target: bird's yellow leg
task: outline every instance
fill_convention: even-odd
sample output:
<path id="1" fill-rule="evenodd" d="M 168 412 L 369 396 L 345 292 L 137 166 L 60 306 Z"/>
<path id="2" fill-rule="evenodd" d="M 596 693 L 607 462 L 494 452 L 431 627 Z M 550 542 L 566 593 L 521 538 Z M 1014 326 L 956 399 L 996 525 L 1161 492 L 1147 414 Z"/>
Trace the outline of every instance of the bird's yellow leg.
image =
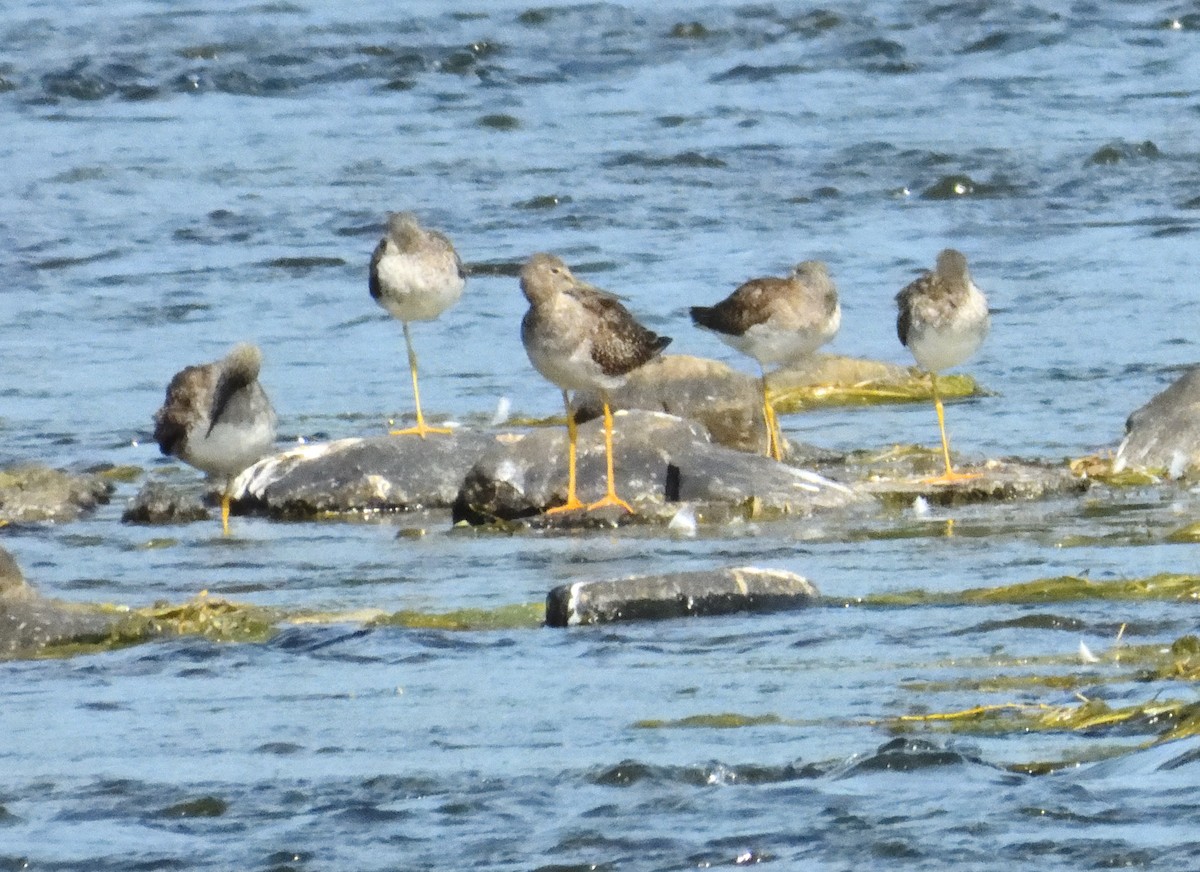
<path id="1" fill-rule="evenodd" d="M 229 535 L 229 522 L 231 499 L 228 488 L 222 492 L 221 501 L 221 518 L 223 535 Z"/>
<path id="2" fill-rule="evenodd" d="M 566 503 L 547 510 L 546 514 L 560 513 L 585 508 L 585 504 L 578 498 L 576 490 L 577 476 L 576 468 L 577 460 L 577 426 L 567 391 L 563 390 L 563 394 L 568 434 L 568 490 Z"/>
<path id="3" fill-rule="evenodd" d="M 609 506 L 618 506 L 630 513 L 634 513 L 633 507 L 616 495 L 613 456 L 613 418 L 609 402 L 605 396 L 604 401 L 604 415 L 605 441 L 607 465 L 607 486 L 606 495 L 600 500 L 587 506 L 589 511 Z"/>
<path id="4" fill-rule="evenodd" d="M 944 474 L 940 476 L 924 479 L 922 483 L 946 483 L 973 479 L 981 477 L 976 473 L 958 473 L 953 470 L 950 456 L 949 443 L 944 421 L 944 408 L 938 389 L 936 372 L 931 372 L 932 392 L 938 419 L 945 470 Z"/>
<path id="5" fill-rule="evenodd" d="M 762 372 L 761 385 L 764 421 L 768 438 L 766 455 L 778 461 L 782 461 L 782 438 L 777 417 L 770 401 L 765 371 Z"/>
<path id="6" fill-rule="evenodd" d="M 418 368 L 417 359 L 411 339 L 408 322 L 403 322 L 403 328 L 406 344 L 414 394 L 417 421 L 416 426 L 397 430 L 390 430 L 389 435 L 418 435 L 422 438 L 431 433 L 442 434 L 448 434 L 453 431 L 448 428 L 437 428 L 426 425 L 421 408 L 418 380 Z"/>

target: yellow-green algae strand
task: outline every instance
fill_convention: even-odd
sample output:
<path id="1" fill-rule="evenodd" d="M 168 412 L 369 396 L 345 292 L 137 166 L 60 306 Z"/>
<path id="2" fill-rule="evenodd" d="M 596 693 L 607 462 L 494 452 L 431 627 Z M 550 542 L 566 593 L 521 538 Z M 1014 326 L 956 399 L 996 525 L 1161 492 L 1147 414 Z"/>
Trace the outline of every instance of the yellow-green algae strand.
<path id="1" fill-rule="evenodd" d="M 376 625 L 397 626 L 415 629 L 432 629 L 462 631 L 528 629 L 543 626 L 545 618 L 545 603 L 527 603 L 501 606 L 493 609 L 463 609 L 440 613 L 433 613 L 405 610 L 377 617 L 371 622 Z"/>
<path id="2" fill-rule="evenodd" d="M 841 604 L 880 607 L 902 607 L 928 605 L 1042 604 L 1087 601 L 1200 601 L 1200 575 L 1161 573 L 1143 578 L 1096 581 L 1078 576 L 1060 576 L 989 588 L 974 588 L 956 592 L 930 592 L 919 589 L 876 594 L 845 601 Z"/>
<path id="3" fill-rule="evenodd" d="M 932 389 L 929 375 L 911 369 L 909 378 L 904 381 L 867 381 L 855 384 L 817 384 L 795 385 L 769 390 L 771 402 L 777 414 L 789 414 L 805 410 L 830 407 L 871 406 L 901 403 L 932 402 Z M 962 374 L 938 376 L 939 393 L 944 400 L 972 397 L 982 393 L 972 376 Z"/>
<path id="4" fill-rule="evenodd" d="M 635 722 L 633 727 L 641 729 L 684 728 L 726 729 L 770 725 L 780 725 L 784 723 L 783 719 L 774 714 L 756 715 L 746 715 L 735 713 L 696 714 L 675 720 L 648 719 Z"/>

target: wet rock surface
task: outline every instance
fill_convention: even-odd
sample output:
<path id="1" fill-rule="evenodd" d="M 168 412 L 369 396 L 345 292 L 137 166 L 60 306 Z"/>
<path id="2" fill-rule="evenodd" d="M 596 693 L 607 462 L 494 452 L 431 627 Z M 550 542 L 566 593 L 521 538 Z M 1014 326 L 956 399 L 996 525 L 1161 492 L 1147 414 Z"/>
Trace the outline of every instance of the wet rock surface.
<path id="1" fill-rule="evenodd" d="M 930 377 L 918 368 L 883 361 L 826 354 L 817 354 L 769 374 L 767 380 L 777 413 L 785 414 L 821 405 L 868 405 L 932 400 Z M 955 373 L 939 375 L 939 390 L 944 399 L 974 396 L 983 393 L 970 376 Z"/>
<path id="2" fill-rule="evenodd" d="M 107 638 L 119 622 L 120 614 L 95 607 L 44 599 L 26 582 L 20 569 L 9 552 L 0 547 L 0 659 L 35 656 L 49 646 L 96 641 Z"/>
<path id="3" fill-rule="evenodd" d="M 0 470 L 0 521 L 13 522 L 57 522 L 74 520 L 99 505 L 107 503 L 114 487 L 101 476 L 89 473 L 71 473 L 36 465 L 26 465 Z"/>
<path id="4" fill-rule="evenodd" d="M 761 612 L 804 608 L 818 596 L 816 588 L 803 577 L 790 572 L 749 567 L 738 567 L 630 577 L 623 579 L 579 582 L 558 586 L 548 594 L 546 608 L 546 625 L 560 627 L 630 620 L 651 620 L 752 611 Z"/>
<path id="5" fill-rule="evenodd" d="M 762 414 L 760 383 L 757 378 L 718 361 L 683 355 L 664 355 L 634 371 L 623 386 L 610 395 L 614 409 L 637 409 L 662 412 L 700 422 L 717 444 L 749 452 L 763 452 L 767 436 Z M 586 421 L 602 415 L 602 402 L 597 394 L 580 393 L 576 399 L 577 420 Z"/>
<path id="6" fill-rule="evenodd" d="M 137 494 L 129 503 L 122 515 L 122 522 L 154 525 L 184 523 L 209 519 L 212 515 L 206 506 L 200 486 L 184 486 L 155 479 L 144 484 Z"/>
<path id="7" fill-rule="evenodd" d="M 1130 469 L 1165 471 L 1172 477 L 1200 473 L 1200 365 L 1190 369 L 1173 383 L 1129 416 L 1126 425 L 1126 436 L 1117 449 L 1113 470 L 1117 473 Z"/>
<path id="8" fill-rule="evenodd" d="M 701 423 L 717 444 L 753 453 L 764 453 L 767 435 L 762 413 L 761 386 L 757 372 L 737 370 L 719 361 L 683 355 L 664 355 L 633 372 L 624 386 L 610 394 L 614 409 L 639 409 L 664 412 Z M 767 374 L 768 389 L 777 413 L 786 414 L 825 404 L 856 405 L 930 400 L 929 376 L 917 369 L 888 362 L 819 353 L 803 361 Z M 942 395 L 948 399 L 980 393 L 971 377 L 957 374 L 939 378 Z M 602 414 L 600 396 L 581 392 L 576 399 L 577 418 L 584 422 Z M 796 461 L 815 451 L 807 446 L 794 446 L 789 458 Z"/>
<path id="9" fill-rule="evenodd" d="M 575 512 L 541 518 L 538 522 L 553 526 L 596 523 L 598 515 L 603 522 L 667 521 L 685 504 L 740 506 L 753 501 L 756 511 L 801 515 L 849 505 L 860 499 L 852 490 L 812 472 L 712 443 L 703 425 L 661 413 L 633 410 L 614 415 L 614 462 L 618 494 L 634 506 L 638 514 L 630 517 L 620 509 L 595 513 Z M 548 428 L 514 438 L 493 448 L 471 468 L 454 503 L 453 520 L 476 524 L 530 518 L 566 501 L 567 473 L 567 437 L 564 428 Z M 579 497 L 585 502 L 597 500 L 604 495 L 606 476 L 602 421 L 594 420 L 579 427 L 577 476 Z"/>
<path id="10" fill-rule="evenodd" d="M 276 517 L 300 519 L 323 515 L 370 511 L 394 511 L 421 508 L 447 508 L 454 502 L 465 474 L 475 461 L 496 443 L 495 436 L 476 431 L 460 430 L 448 435 L 353 438 L 300 446 L 263 459 L 242 473 L 234 483 L 233 496 L 238 510 L 260 512 Z"/>
<path id="11" fill-rule="evenodd" d="M 908 505 L 920 497 L 931 505 L 948 506 L 1007 501 L 1034 500 L 1083 493 L 1090 485 L 1090 480 L 1075 476 L 1068 467 L 1016 460 L 991 460 L 975 465 L 956 466 L 956 472 L 970 474 L 971 478 L 949 482 L 929 480 L 942 472 L 936 452 L 929 452 L 929 458 L 921 462 L 919 452 L 913 452 L 918 461 L 889 466 L 885 472 L 876 471 L 854 486 L 856 490 L 874 495 L 887 503 Z"/>

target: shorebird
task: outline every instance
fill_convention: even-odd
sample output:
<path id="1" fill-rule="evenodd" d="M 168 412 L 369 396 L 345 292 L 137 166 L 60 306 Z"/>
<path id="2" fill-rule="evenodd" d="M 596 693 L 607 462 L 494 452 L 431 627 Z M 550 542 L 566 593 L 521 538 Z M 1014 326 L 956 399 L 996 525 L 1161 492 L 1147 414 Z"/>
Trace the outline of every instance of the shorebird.
<path id="1" fill-rule="evenodd" d="M 895 298 L 898 306 L 897 330 L 900 341 L 909 348 L 919 366 L 929 372 L 940 431 L 945 474 L 928 480 L 932 483 L 953 481 L 977 477 L 973 474 L 957 473 L 953 471 L 944 420 L 943 404 L 938 391 L 938 373 L 961 363 L 976 352 L 988 334 L 990 319 L 986 297 L 974 283 L 968 270 L 966 257 L 959 251 L 947 248 L 939 253 L 934 271 L 927 272 L 900 291 Z"/>
<path id="2" fill-rule="evenodd" d="M 609 392 L 621 386 L 631 372 L 660 354 L 672 339 L 658 335 L 638 323 L 614 295 L 577 279 L 561 259 L 546 253 L 533 254 L 520 271 L 520 286 L 530 305 L 521 323 L 521 339 L 531 362 L 540 374 L 562 390 L 568 429 L 568 493 L 566 503 L 549 510 L 555 512 L 618 506 L 632 513 L 632 507 L 615 493 L 613 454 L 613 421 Z M 599 501 L 585 505 L 576 495 L 576 424 L 568 391 L 598 390 L 603 403 L 607 473 L 607 494 Z"/>
<path id="3" fill-rule="evenodd" d="M 370 262 L 369 287 L 371 297 L 394 317 L 402 322 L 412 380 L 416 411 L 416 426 L 404 429 L 390 431 L 391 435 L 417 434 L 423 438 L 429 433 L 451 433 L 449 428 L 427 426 L 422 413 L 418 382 L 418 366 L 409 328 L 410 321 L 432 320 L 460 299 L 465 283 L 466 271 L 450 240 L 440 232 L 423 228 L 411 212 L 389 213 L 386 232 L 375 249 Z"/>
<path id="4" fill-rule="evenodd" d="M 722 301 L 711 307 L 690 307 L 691 318 L 696 325 L 714 332 L 725 343 L 756 360 L 760 368 L 763 414 L 768 436 L 766 454 L 776 460 L 783 459 L 783 442 L 778 421 L 769 398 L 766 367 L 792 363 L 812 354 L 836 335 L 842 319 L 837 290 L 823 261 L 807 260 L 796 265 L 789 276 L 756 278 L 743 283 Z"/>
<path id="5" fill-rule="evenodd" d="M 224 534 L 229 532 L 230 487 L 235 476 L 270 451 L 275 439 L 276 415 L 266 394 L 258 380 L 262 358 L 259 347 L 240 343 L 222 360 L 186 367 L 171 378 L 163 405 L 155 414 L 154 438 L 163 454 L 173 456 L 223 482 L 221 490 L 221 520 Z"/>

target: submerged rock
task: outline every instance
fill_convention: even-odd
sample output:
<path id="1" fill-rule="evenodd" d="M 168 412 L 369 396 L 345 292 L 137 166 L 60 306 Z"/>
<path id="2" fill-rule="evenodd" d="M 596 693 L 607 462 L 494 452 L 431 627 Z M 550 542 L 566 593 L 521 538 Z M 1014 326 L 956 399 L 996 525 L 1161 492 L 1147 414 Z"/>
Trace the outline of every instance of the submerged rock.
<path id="1" fill-rule="evenodd" d="M 50 646 L 94 642 L 107 638 L 121 619 L 120 613 L 94 606 L 62 602 L 41 597 L 33 587 L 26 582 L 20 569 L 9 552 L 0 546 L 0 659 L 36 656 Z"/>
<path id="2" fill-rule="evenodd" d="M 1181 377 L 1129 416 L 1126 425 L 1126 436 L 1117 449 L 1113 468 L 1114 474 L 1129 469 L 1164 471 L 1173 478 L 1200 471 L 1200 365 L 1190 369 Z"/>
<path id="3" fill-rule="evenodd" d="M 100 504 L 108 503 L 113 485 L 100 476 L 88 473 L 74 474 L 37 465 L 27 465 L 0 471 L 0 521 L 13 522 L 71 521 Z"/>
<path id="4" fill-rule="evenodd" d="M 615 580 L 577 582 L 556 587 L 547 596 L 546 625 L 560 627 L 628 620 L 647 620 L 753 611 L 761 612 L 797 609 L 810 605 L 818 595 L 816 588 L 801 576 L 786 571 L 741 567 L 631 577 Z"/>
<path id="5" fill-rule="evenodd" d="M 614 431 L 614 461 L 617 493 L 636 507 L 638 516 L 628 516 L 621 510 L 593 513 L 575 512 L 541 518 L 538 522 L 554 526 L 644 520 L 666 522 L 686 503 L 724 507 L 752 504 L 754 512 L 805 515 L 817 510 L 847 506 L 860 498 L 848 488 L 809 471 L 714 444 L 701 424 L 662 413 L 633 410 L 616 413 Z M 480 523 L 528 518 L 567 501 L 567 440 L 565 428 L 542 429 L 500 444 L 483 456 L 468 472 L 453 507 L 453 520 Z M 606 471 L 602 421 L 594 420 L 578 427 L 578 496 L 585 502 L 598 500 L 605 492 Z"/>
<path id="6" fill-rule="evenodd" d="M 234 504 L 243 510 L 259 510 L 276 517 L 309 518 L 320 515 L 370 511 L 391 511 L 424 508 L 447 508 L 454 502 L 464 476 L 478 458 L 495 444 L 495 437 L 480 432 L 459 430 L 449 435 L 354 438 L 298 446 L 259 461 L 239 475 L 233 486 Z"/>
<path id="7" fill-rule="evenodd" d="M 931 505 L 946 506 L 1003 501 L 1033 500 L 1084 492 L 1090 485 L 1089 479 L 1076 477 L 1069 468 L 1014 460 L 989 460 L 982 464 L 972 466 L 956 465 L 956 472 L 972 474 L 976 477 L 947 483 L 926 480 L 941 473 L 940 451 L 905 452 L 913 459 L 925 455 L 926 461 L 915 468 L 909 463 L 893 466 L 884 473 L 875 472 L 866 480 L 855 485 L 855 489 L 877 496 L 885 502 L 908 506 L 919 497 Z M 900 470 L 907 466 L 908 474 Z"/>
<path id="8" fill-rule="evenodd" d="M 122 515 L 122 522 L 142 524 L 175 524 L 209 519 L 211 515 L 204 503 L 202 495 L 195 487 L 182 488 L 157 479 L 147 482 L 130 502 Z"/>

